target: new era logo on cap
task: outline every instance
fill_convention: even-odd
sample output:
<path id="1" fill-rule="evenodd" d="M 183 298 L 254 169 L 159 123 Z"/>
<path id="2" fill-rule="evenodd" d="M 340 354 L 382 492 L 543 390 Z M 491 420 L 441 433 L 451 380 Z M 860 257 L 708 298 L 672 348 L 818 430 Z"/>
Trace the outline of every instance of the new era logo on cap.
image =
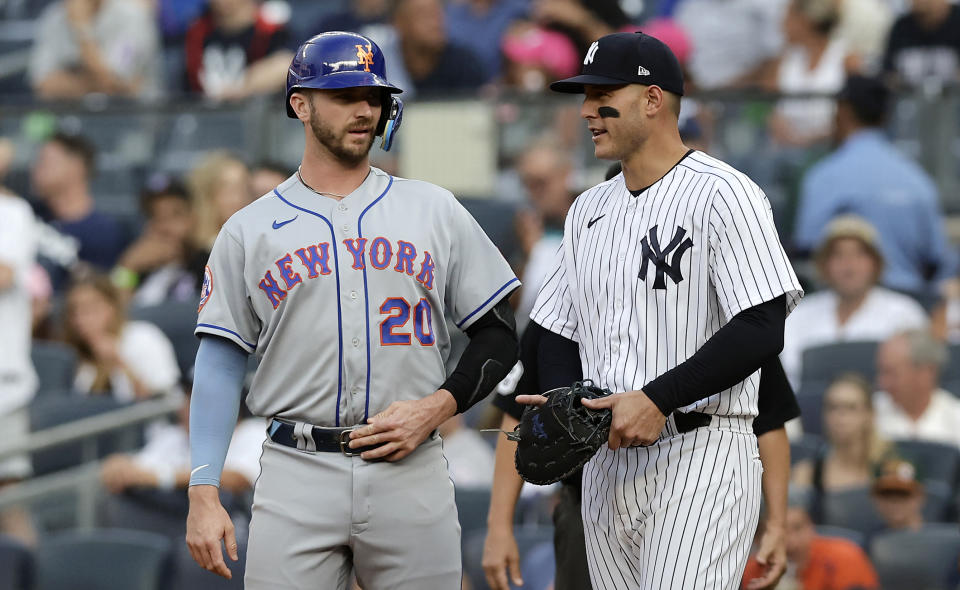
<path id="1" fill-rule="evenodd" d="M 638 75 L 641 76 L 646 76 L 650 75 L 650 71 L 643 67 L 644 66 L 639 66 L 638 69 Z"/>

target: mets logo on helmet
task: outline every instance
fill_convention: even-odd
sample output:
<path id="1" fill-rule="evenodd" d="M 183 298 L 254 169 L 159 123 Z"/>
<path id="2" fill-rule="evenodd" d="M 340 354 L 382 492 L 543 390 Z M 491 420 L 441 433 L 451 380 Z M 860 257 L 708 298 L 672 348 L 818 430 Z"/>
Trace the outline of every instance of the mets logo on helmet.
<path id="1" fill-rule="evenodd" d="M 370 66 L 374 64 L 372 46 L 369 42 L 366 46 L 360 44 L 354 45 L 357 49 L 358 65 L 364 65 L 365 72 L 370 72 Z"/>
<path id="2" fill-rule="evenodd" d="M 201 288 L 201 296 L 198 309 L 198 314 L 202 309 L 208 301 L 212 293 L 213 287 L 213 279 L 212 272 L 209 266 L 205 266 L 203 280 Z"/>

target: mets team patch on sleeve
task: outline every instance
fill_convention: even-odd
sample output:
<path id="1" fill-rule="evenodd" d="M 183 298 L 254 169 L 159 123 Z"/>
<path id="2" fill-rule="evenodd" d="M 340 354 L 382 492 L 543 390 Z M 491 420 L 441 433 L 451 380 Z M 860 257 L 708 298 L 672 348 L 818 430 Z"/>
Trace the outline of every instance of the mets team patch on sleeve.
<path id="1" fill-rule="evenodd" d="M 213 279 L 212 272 L 209 266 L 205 266 L 203 280 L 201 288 L 201 295 L 198 309 L 198 313 L 200 312 L 208 301 L 212 293 L 213 287 Z"/>

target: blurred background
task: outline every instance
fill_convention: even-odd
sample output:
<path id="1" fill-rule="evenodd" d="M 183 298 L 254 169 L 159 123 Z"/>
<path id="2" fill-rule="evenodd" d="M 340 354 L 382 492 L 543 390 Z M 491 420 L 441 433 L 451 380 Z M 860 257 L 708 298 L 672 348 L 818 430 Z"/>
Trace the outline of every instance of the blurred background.
<path id="1" fill-rule="evenodd" d="M 609 32 L 642 30 L 668 43 L 688 75 L 680 125 L 686 144 L 721 158 L 754 178 L 771 201 L 778 230 L 808 294 L 788 320 L 782 360 L 805 413 L 790 428 L 793 469 L 788 549 L 790 568 L 780 588 L 958 588 L 960 584 L 960 278 L 960 7 L 948 0 L 43 0 L 0 0 L 0 448 L 0 588 L 189 589 L 242 588 L 242 558 L 230 583 L 196 567 L 183 542 L 189 462 L 186 419 L 196 338 L 192 335 L 203 265 L 224 220 L 295 172 L 303 146 L 302 126 L 284 114 L 282 89 L 292 53 L 303 40 L 326 30 L 351 30 L 372 37 L 387 55 L 389 80 L 405 90 L 406 113 L 393 151 L 372 151 L 373 164 L 393 174 L 436 182 L 459 196 L 521 276 L 525 287 L 513 299 L 521 329 L 562 231 L 564 215 L 577 194 L 605 178 L 610 162 L 596 160 L 576 98 L 546 91 L 550 81 L 576 74 L 589 43 Z M 477 431 L 500 422 L 495 409 L 483 404 L 445 426 L 444 437 L 463 528 L 464 587 L 485 588 L 481 564 L 495 436 Z M 554 488 L 525 488 L 517 515 L 525 588 L 546 589 L 552 585 L 551 516 Z M 264 432 L 263 421 L 247 414 L 238 421 L 221 488 L 243 543 Z M 494 395 L 512 390 L 509 377 Z"/>

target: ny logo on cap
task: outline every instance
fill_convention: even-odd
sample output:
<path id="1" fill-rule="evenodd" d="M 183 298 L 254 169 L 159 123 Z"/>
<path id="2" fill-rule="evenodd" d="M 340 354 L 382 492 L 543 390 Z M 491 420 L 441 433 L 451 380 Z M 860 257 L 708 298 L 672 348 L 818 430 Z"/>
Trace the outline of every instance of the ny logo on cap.
<path id="1" fill-rule="evenodd" d="M 354 45 L 357 49 L 358 65 L 364 65 L 365 72 L 370 72 L 370 66 L 374 64 L 372 46 L 369 42 L 366 46 L 360 44 Z"/>
<path id="2" fill-rule="evenodd" d="M 592 63 L 594 59 L 596 53 L 599 47 L 598 41 L 594 41 L 591 45 L 589 49 L 583 62 L 583 65 L 587 65 Z"/>

